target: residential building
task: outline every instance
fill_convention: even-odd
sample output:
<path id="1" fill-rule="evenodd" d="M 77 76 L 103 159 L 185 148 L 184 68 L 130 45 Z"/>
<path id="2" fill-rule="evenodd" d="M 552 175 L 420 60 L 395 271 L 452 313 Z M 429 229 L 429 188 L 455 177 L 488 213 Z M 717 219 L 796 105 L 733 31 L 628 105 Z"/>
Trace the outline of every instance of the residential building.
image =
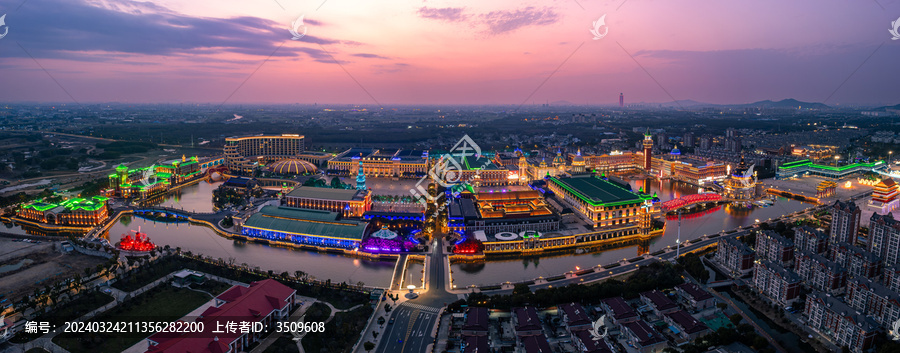
<path id="1" fill-rule="evenodd" d="M 464 323 L 461 329 L 462 335 L 475 336 L 488 336 L 489 324 L 488 322 L 489 318 L 488 308 L 484 307 L 468 307 L 464 316 Z"/>
<path id="2" fill-rule="evenodd" d="M 587 330 L 577 330 L 572 335 L 572 340 L 578 352 L 589 353 L 612 353 L 616 352 L 610 345 L 606 339 L 595 340 Z"/>
<path id="3" fill-rule="evenodd" d="M 642 320 L 637 321 L 629 322 L 622 325 L 623 334 L 626 340 L 632 344 L 632 346 L 642 353 L 660 352 L 668 346 L 663 336 L 654 330 L 649 324 Z"/>
<path id="4" fill-rule="evenodd" d="M 708 292 L 695 283 L 690 283 L 685 283 L 675 286 L 675 291 L 682 299 L 686 304 L 685 306 L 694 310 L 701 310 L 715 306 L 715 298 Z"/>
<path id="5" fill-rule="evenodd" d="M 534 335 L 520 336 L 518 338 L 518 347 L 516 351 L 518 353 L 554 353 L 549 344 L 544 334 L 532 334 Z"/>
<path id="6" fill-rule="evenodd" d="M 832 219 L 829 237 L 830 235 L 829 244 L 835 244 L 842 242 L 854 244 L 860 227 L 861 210 L 854 202 L 850 201 L 845 202 L 838 200 L 831 206 Z"/>
<path id="7" fill-rule="evenodd" d="M 714 257 L 714 261 L 719 264 L 721 268 L 734 277 L 743 277 L 753 272 L 753 265 L 755 258 L 755 254 L 750 248 L 734 237 L 723 237 L 718 240 L 717 250 Z"/>
<path id="8" fill-rule="evenodd" d="M 521 307 L 513 309 L 512 320 L 517 336 L 538 335 L 543 335 L 542 325 L 535 308 L 533 307 Z"/>
<path id="9" fill-rule="evenodd" d="M 890 212 L 883 215 L 874 212 L 870 219 L 869 230 L 869 234 L 867 238 L 867 250 L 883 258 L 884 266 L 894 265 L 900 263 L 900 221 L 895 220 Z"/>
<path id="10" fill-rule="evenodd" d="M 835 262 L 829 260 L 820 254 L 803 251 L 799 251 L 795 259 L 795 271 L 805 284 L 814 289 L 827 292 L 833 294 L 840 294 L 844 292 L 848 275 L 847 270 Z"/>
<path id="11" fill-rule="evenodd" d="M 807 325 L 832 340 L 835 345 L 839 347 L 847 346 L 853 353 L 861 353 L 868 350 L 874 346 L 875 337 L 879 331 L 878 324 L 873 319 L 858 312 L 838 299 L 824 293 L 814 292 L 807 296 L 804 312 L 808 319 Z"/>
<path id="12" fill-rule="evenodd" d="M 765 260 L 760 260 L 755 263 L 754 275 L 751 284 L 757 291 L 766 296 L 775 303 L 784 306 L 790 304 L 798 298 L 800 293 L 801 280 L 799 276 L 792 271 L 785 268 L 776 262 L 772 262 Z"/>
<path id="13" fill-rule="evenodd" d="M 663 292 L 656 290 L 649 291 L 640 293 L 640 298 L 643 303 L 650 306 L 655 314 L 659 316 L 679 310 L 677 304 L 673 301 Z"/>
<path id="14" fill-rule="evenodd" d="M 579 330 L 587 330 L 592 328 L 592 319 L 588 316 L 586 311 L 580 303 L 569 303 L 558 306 L 562 321 L 566 327 L 567 331 L 571 333 L 571 332 Z"/>
<path id="15" fill-rule="evenodd" d="M 848 270 L 848 276 L 851 277 L 857 275 L 869 278 L 876 278 L 880 275 L 883 265 L 880 256 L 847 243 L 838 243 L 831 246 L 830 253 L 830 259 Z"/>
<path id="16" fill-rule="evenodd" d="M 896 292 L 900 292 L 900 264 L 896 264 L 885 267 L 883 273 L 882 282 L 885 286 L 891 290 Z"/>
<path id="17" fill-rule="evenodd" d="M 228 322 L 238 326 L 259 323 L 268 330 L 272 330 L 277 322 L 287 320 L 291 312 L 295 307 L 295 290 L 272 279 L 252 282 L 249 286 L 235 285 L 215 298 L 213 304 L 197 317 L 195 321 L 204 323 L 202 331 L 186 333 L 161 332 L 154 334 L 147 338 L 149 345 L 146 353 L 173 352 L 234 352 L 249 351 L 251 345 L 267 336 L 267 332 L 242 332 L 238 330 L 231 331 L 225 330 L 217 331 L 217 327 L 224 327 Z"/>
<path id="18" fill-rule="evenodd" d="M 900 318 L 900 294 L 887 288 L 882 284 L 860 276 L 856 276 L 848 280 L 847 291 L 845 301 L 852 307 L 871 317 L 877 322 L 885 327 L 889 327 Z"/>
<path id="19" fill-rule="evenodd" d="M 683 339 L 686 340 L 693 340 L 710 332 L 709 327 L 699 321 L 686 311 L 682 310 L 678 310 L 664 315 L 663 319 L 669 326 L 675 329 L 675 333 Z"/>
<path id="20" fill-rule="evenodd" d="M 460 340 L 460 351 L 463 353 L 475 353 L 490 352 L 489 338 L 487 335 L 469 336 L 471 335 L 462 334 Z"/>
<path id="21" fill-rule="evenodd" d="M 616 327 L 622 324 L 639 320 L 639 316 L 631 306 L 621 297 L 615 297 L 611 298 L 608 298 L 601 301 L 601 307 L 607 316 Z"/>
<path id="22" fill-rule="evenodd" d="M 796 250 L 800 250 L 812 253 L 822 254 L 827 252 L 828 248 L 828 235 L 821 231 L 807 226 L 794 227 L 795 234 L 794 241 Z"/>
<path id="23" fill-rule="evenodd" d="M 794 249 L 794 245 L 793 241 L 772 230 L 765 230 L 756 234 L 756 256 L 760 259 L 765 259 L 773 262 L 777 262 L 784 266 L 791 266 L 793 263 Z"/>

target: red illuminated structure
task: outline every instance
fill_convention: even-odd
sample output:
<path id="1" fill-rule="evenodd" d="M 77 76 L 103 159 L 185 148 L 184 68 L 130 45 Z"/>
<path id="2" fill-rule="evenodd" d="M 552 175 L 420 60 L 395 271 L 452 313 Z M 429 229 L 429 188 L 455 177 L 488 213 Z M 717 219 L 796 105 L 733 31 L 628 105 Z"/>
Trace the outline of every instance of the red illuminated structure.
<path id="1" fill-rule="evenodd" d="M 699 194 L 689 195 L 663 202 L 661 206 L 662 210 L 667 211 L 673 210 L 695 204 L 702 203 L 723 201 L 723 199 L 721 195 L 714 193 L 703 193 Z"/>
<path id="2" fill-rule="evenodd" d="M 138 231 L 131 230 L 135 233 L 133 237 L 129 234 L 123 234 L 120 243 L 118 247 L 121 250 L 143 252 L 148 252 L 152 250 L 156 247 L 150 240 L 145 233 L 140 232 L 140 227 Z"/>
<path id="3" fill-rule="evenodd" d="M 454 247 L 453 253 L 458 254 L 464 254 L 468 255 L 475 254 L 482 254 L 485 247 L 483 243 L 479 240 L 470 237 L 466 237 L 466 239 L 461 242 L 457 243 Z"/>

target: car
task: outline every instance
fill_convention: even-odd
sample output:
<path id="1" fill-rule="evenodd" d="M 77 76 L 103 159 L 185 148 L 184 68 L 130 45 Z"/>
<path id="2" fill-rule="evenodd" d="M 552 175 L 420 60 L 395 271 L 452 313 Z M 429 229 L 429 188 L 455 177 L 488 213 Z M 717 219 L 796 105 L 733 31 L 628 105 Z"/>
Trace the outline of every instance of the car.
<path id="1" fill-rule="evenodd" d="M 389 324 L 393 324 L 395 320 L 394 318 L 391 318 L 388 323 Z"/>

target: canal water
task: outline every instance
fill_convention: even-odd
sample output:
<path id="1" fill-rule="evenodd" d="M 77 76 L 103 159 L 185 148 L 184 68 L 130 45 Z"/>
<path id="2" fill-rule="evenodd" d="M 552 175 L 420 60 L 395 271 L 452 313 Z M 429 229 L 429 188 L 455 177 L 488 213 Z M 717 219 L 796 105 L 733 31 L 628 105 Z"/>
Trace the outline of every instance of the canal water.
<path id="1" fill-rule="evenodd" d="M 246 263 L 252 267 L 279 272 L 303 271 L 321 280 L 330 279 L 334 282 L 363 283 L 374 286 L 388 286 L 395 262 L 373 261 L 339 255 L 296 250 L 253 243 L 238 243 L 218 235 L 209 228 L 185 223 L 167 224 L 130 216 L 121 218 L 108 232 L 113 244 L 123 234 L 140 227 L 157 245 L 175 247 L 197 254 L 225 259 L 234 258 L 237 264 Z M 510 281 L 515 282 L 560 275 L 568 271 L 612 263 L 625 258 L 631 258 L 647 251 L 651 252 L 675 245 L 678 228 L 676 219 L 668 219 L 665 234 L 642 244 L 595 252 L 577 254 L 573 251 L 536 257 L 493 260 L 480 263 L 451 265 L 453 284 L 462 287 L 474 284 L 489 285 Z M 715 207 L 700 213 L 685 215 L 682 220 L 681 239 L 686 240 L 754 223 L 757 218 L 762 221 L 807 208 L 811 205 L 779 197 L 772 206 L 747 208 L 728 205 Z M 211 193 L 221 182 L 210 183 L 203 181 L 197 184 L 185 187 L 161 199 L 161 205 L 198 212 L 213 212 Z M 684 183 L 635 180 L 630 182 L 635 191 L 645 186 L 649 192 L 656 192 L 662 201 L 699 192 L 697 188 Z M 6 224 L 0 231 L 18 234 L 27 232 L 19 226 Z M 414 265 L 413 272 L 421 272 L 421 265 Z"/>
<path id="2" fill-rule="evenodd" d="M 678 236 L 678 222 L 676 217 L 670 217 L 667 221 L 666 231 L 663 235 L 650 240 L 648 244 L 635 245 L 598 252 L 578 254 L 571 252 L 548 256 L 502 260 L 492 260 L 481 263 L 461 263 L 451 265 L 453 284 L 459 287 L 471 285 L 490 285 L 509 281 L 513 282 L 530 280 L 540 277 L 556 276 L 579 268 L 583 269 L 615 262 L 624 258 L 631 258 L 640 255 L 642 251 L 653 252 L 670 246 L 675 247 Z M 814 206 L 789 199 L 777 198 L 773 206 L 752 208 L 728 205 L 717 206 L 702 212 L 683 215 L 682 219 L 681 240 L 695 239 L 705 234 L 713 234 L 740 226 L 750 225 L 758 219 L 764 221 Z M 629 182 L 635 191 L 645 186 L 649 193 L 655 192 L 662 201 L 700 192 L 697 187 L 681 182 L 646 180 L 634 180 Z"/>

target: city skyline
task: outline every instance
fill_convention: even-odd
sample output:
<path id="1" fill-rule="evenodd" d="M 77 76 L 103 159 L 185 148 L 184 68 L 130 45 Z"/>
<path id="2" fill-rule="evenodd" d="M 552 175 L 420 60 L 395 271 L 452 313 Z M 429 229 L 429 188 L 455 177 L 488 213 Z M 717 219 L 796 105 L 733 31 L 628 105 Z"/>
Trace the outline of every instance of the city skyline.
<path id="1" fill-rule="evenodd" d="M 142 2 L 37 0 L 24 2 L 0 0 L 0 14 L 6 14 L 7 36 L 0 40 L 1 71 L 7 84 L 0 86 L 0 94 L 6 101 L 159 103 L 206 102 L 213 104 L 291 103 L 310 104 L 492 104 L 511 105 L 565 102 L 580 105 L 616 105 L 620 91 L 626 93 L 626 105 L 639 102 L 658 103 L 687 100 L 716 104 L 741 104 L 765 100 L 793 99 L 837 105 L 897 105 L 892 79 L 900 44 L 890 40 L 890 24 L 900 12 L 900 3 L 793 2 L 786 4 L 770 1 L 742 4 L 627 0 L 620 1 L 491 2 L 408 1 L 387 6 L 359 1 L 292 2 L 276 0 L 247 4 L 238 1 L 181 3 L 167 0 Z M 606 14 L 607 36 L 592 41 L 591 23 Z M 303 38 L 291 41 L 290 24 L 302 15 L 307 32 Z"/>

